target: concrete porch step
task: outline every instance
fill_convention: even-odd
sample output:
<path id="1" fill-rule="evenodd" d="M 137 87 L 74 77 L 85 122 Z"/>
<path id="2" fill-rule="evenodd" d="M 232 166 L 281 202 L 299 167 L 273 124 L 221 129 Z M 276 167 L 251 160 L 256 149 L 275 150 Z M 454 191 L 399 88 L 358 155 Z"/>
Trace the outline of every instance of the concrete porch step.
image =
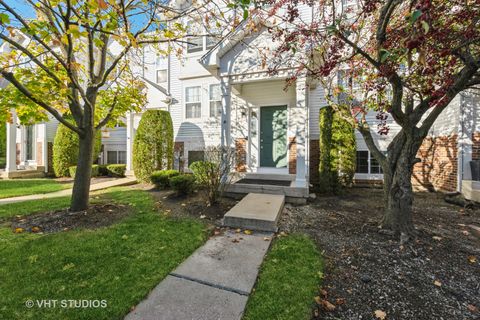
<path id="1" fill-rule="evenodd" d="M 270 231 L 275 232 L 277 231 L 277 223 L 282 212 L 285 202 L 285 195 L 249 193 L 236 205 L 225 214 L 223 221 L 224 226 L 227 226 L 235 228 L 242 228 L 254 230 Z"/>

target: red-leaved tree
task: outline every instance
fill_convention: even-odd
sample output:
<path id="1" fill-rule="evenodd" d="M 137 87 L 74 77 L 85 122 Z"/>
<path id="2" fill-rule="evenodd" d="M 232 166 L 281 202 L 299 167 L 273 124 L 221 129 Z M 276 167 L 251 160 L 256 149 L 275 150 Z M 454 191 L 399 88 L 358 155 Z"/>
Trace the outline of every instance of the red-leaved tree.
<path id="1" fill-rule="evenodd" d="M 402 242 L 408 240 L 415 233 L 412 218 L 412 206 L 413 196 L 411 179 L 415 163 L 421 161 L 415 156 L 432 125 L 449 103 L 462 91 L 474 88 L 480 84 L 480 0 L 375 0 L 345 1 L 323 0 L 315 2 L 307 0 L 292 0 L 272 1 L 268 0 L 251 10 L 252 2 L 242 1 L 237 3 L 253 16 L 258 15 L 276 22 L 269 30 L 278 45 L 271 59 L 279 61 L 278 66 L 288 60 L 290 65 L 296 65 L 297 73 L 307 73 L 310 77 L 319 79 L 325 86 L 329 101 L 343 111 L 347 110 L 352 123 L 363 136 L 370 151 L 383 168 L 384 184 L 385 213 L 381 225 L 401 235 Z M 391 116 L 401 129 L 391 140 L 385 155 L 374 142 L 371 130 L 377 130 L 382 134 L 390 134 L 386 118 Z M 381 125 L 374 128 L 367 122 L 366 113 L 372 110 L 378 112 L 377 118 Z M 310 7 L 312 16 L 304 18 L 300 10 L 304 6 Z"/>

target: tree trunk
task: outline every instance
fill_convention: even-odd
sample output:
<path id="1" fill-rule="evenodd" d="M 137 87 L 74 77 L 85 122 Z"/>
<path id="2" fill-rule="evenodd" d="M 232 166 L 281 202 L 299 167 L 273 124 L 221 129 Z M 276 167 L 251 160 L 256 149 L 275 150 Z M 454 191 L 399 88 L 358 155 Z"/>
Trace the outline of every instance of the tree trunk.
<path id="1" fill-rule="evenodd" d="M 400 236 L 401 242 L 404 243 L 415 236 L 415 230 L 412 217 L 413 194 L 412 183 L 413 166 L 417 160 L 415 157 L 418 147 L 416 147 L 417 143 L 408 143 L 408 140 L 402 147 L 397 157 L 387 157 L 387 163 L 388 167 L 384 172 L 384 193 L 385 213 L 381 223 L 382 228 L 386 228 L 390 229 Z"/>
<path id="2" fill-rule="evenodd" d="M 75 176 L 72 194 L 70 210 L 74 212 L 78 211 L 87 210 L 89 203 L 89 198 L 91 174 L 92 168 L 95 133 L 93 127 L 86 131 L 84 135 L 79 137 L 79 154 Z"/>

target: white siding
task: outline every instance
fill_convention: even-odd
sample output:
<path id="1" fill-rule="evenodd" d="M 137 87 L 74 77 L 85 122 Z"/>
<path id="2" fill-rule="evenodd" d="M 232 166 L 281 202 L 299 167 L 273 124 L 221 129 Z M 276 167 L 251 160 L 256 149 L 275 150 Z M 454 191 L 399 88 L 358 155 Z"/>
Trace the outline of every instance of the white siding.
<path id="1" fill-rule="evenodd" d="M 315 140 L 319 139 L 320 130 L 319 127 L 319 112 L 321 108 L 327 105 L 327 102 L 324 95 L 324 88 L 318 84 L 316 87 L 309 91 L 309 97 L 308 101 L 309 105 L 309 121 L 310 139 Z"/>

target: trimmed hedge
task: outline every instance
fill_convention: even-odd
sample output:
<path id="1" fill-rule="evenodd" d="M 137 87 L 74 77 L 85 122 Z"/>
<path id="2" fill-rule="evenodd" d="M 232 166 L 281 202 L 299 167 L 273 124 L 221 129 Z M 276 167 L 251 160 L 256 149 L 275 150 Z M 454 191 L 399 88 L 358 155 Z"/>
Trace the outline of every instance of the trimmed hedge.
<path id="1" fill-rule="evenodd" d="M 62 177 L 69 176 L 69 167 L 77 165 L 79 150 L 79 139 L 78 134 L 74 132 L 62 124 L 59 124 L 54 140 L 53 147 L 53 166 L 54 172 L 57 177 Z M 93 158 L 96 159 L 101 149 L 101 134 L 98 130 L 95 137 L 95 145 Z M 70 122 L 75 122 L 70 118 L 65 118 Z"/>
<path id="2" fill-rule="evenodd" d="M 125 177 L 126 167 L 126 165 L 124 164 L 111 164 L 106 166 L 107 173 L 109 176 L 116 177 Z"/>
<path id="3" fill-rule="evenodd" d="M 174 190 L 180 195 L 187 195 L 193 193 L 196 187 L 195 181 L 195 177 L 193 175 L 187 174 L 183 174 L 185 175 L 180 175 L 172 177 L 170 180 L 170 184 L 173 189 Z"/>
<path id="4" fill-rule="evenodd" d="M 173 131 L 173 126 L 170 113 L 162 110 L 147 110 L 142 116 L 134 139 L 133 150 L 133 169 L 137 178 L 141 181 L 150 182 L 152 173 L 157 170 L 172 169 L 173 165 L 173 154 L 174 150 Z"/>
<path id="5" fill-rule="evenodd" d="M 166 188 L 170 187 L 170 180 L 172 177 L 180 175 L 180 172 L 176 170 L 162 170 L 160 171 L 154 171 L 151 176 L 150 179 L 153 184 L 155 184 L 156 187 L 161 188 Z"/>
<path id="6" fill-rule="evenodd" d="M 92 165 L 92 172 L 91 176 L 94 177 L 96 177 L 100 175 L 99 165 Z M 69 169 L 69 173 L 70 177 L 75 178 L 75 175 L 77 166 L 70 166 Z"/>

